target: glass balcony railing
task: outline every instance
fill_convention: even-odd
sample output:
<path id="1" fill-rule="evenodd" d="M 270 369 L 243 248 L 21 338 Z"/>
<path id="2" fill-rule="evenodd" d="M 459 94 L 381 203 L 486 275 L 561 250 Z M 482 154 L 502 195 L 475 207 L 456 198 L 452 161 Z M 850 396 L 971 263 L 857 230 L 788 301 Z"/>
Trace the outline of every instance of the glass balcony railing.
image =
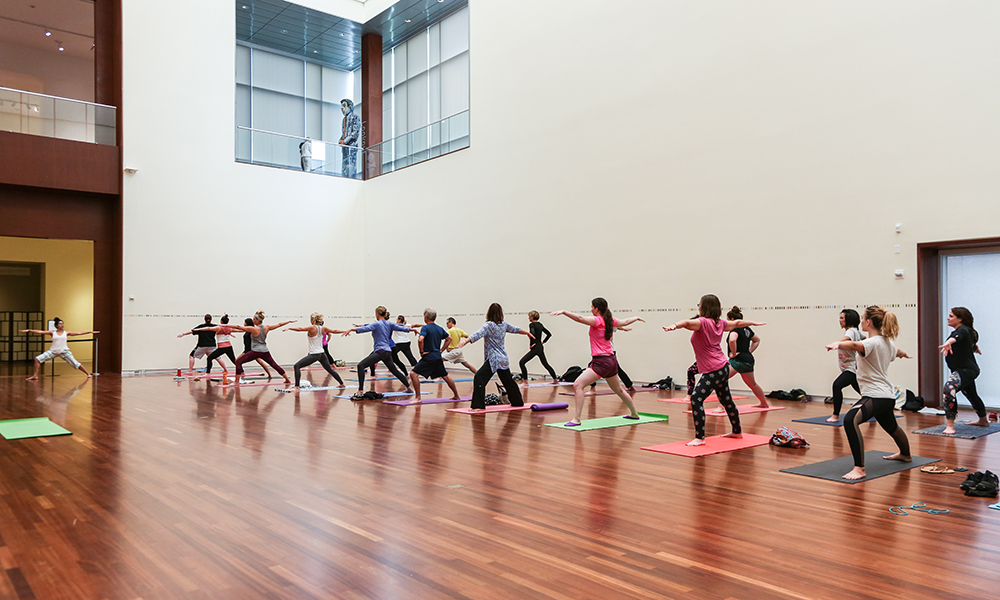
<path id="1" fill-rule="evenodd" d="M 108 145 L 116 145 L 116 107 L 0 87 L 0 129 L 13 132 Z"/>
<path id="2" fill-rule="evenodd" d="M 240 162 L 290 169 L 357 179 L 362 179 L 360 159 L 361 151 L 356 147 L 245 127 L 237 125 L 236 134 L 236 160 Z"/>
<path id="3" fill-rule="evenodd" d="M 470 146 L 470 116 L 467 110 L 411 132 L 371 146 L 365 149 L 365 164 L 370 177 L 387 173 L 409 166 Z"/>

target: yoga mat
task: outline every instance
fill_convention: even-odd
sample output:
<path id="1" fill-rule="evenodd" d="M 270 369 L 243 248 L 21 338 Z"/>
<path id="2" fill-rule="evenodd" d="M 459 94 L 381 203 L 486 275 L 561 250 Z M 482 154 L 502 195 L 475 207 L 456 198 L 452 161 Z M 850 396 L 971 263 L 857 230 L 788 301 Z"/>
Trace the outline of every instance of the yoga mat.
<path id="1" fill-rule="evenodd" d="M 71 435 L 71 432 L 43 417 L 44 418 L 31 418 L 0 421 L 0 433 L 5 439 L 10 440 L 40 437 L 64 435 Z"/>
<path id="2" fill-rule="evenodd" d="M 446 412 L 451 412 L 474 415 L 499 412 L 530 410 L 530 406 L 526 405 L 520 407 L 516 407 L 509 405 L 490 405 L 492 406 L 487 406 L 485 410 L 476 410 L 469 408 L 452 408 L 446 409 Z"/>
<path id="3" fill-rule="evenodd" d="M 782 410 L 787 407 L 782 406 L 770 406 L 767 408 L 759 408 L 753 405 L 737 405 L 739 415 L 740 414 L 760 413 L 777 410 Z M 726 415 L 725 413 L 721 414 L 718 414 L 706 411 L 706 416 L 721 417 Z M 683 413 L 692 414 L 692 410 L 685 410 Z"/>
<path id="4" fill-rule="evenodd" d="M 854 465 L 853 457 L 848 455 L 834 459 L 787 469 L 781 469 L 781 472 L 803 475 L 833 481 L 851 484 L 866 481 L 933 463 L 941 459 L 937 459 L 913 456 L 910 463 L 885 460 L 881 457 L 892 454 L 892 452 L 869 450 L 865 454 L 866 477 L 859 480 L 846 480 L 841 477 L 850 471 Z"/>
<path id="5" fill-rule="evenodd" d="M 382 392 L 383 398 L 387 398 L 405 396 L 410 396 L 414 395 L 413 392 L 404 392 Z M 351 395 L 336 395 L 335 398 L 351 399 Z M 421 395 L 431 394 L 433 392 L 427 391 L 422 391 Z"/>
<path id="6" fill-rule="evenodd" d="M 559 383 L 535 383 L 531 384 L 518 385 L 518 388 L 523 389 L 541 387 L 554 387 L 563 384 Z"/>
<path id="7" fill-rule="evenodd" d="M 555 403 L 532 404 L 530 408 L 533 411 L 537 411 L 560 410 L 569 408 L 569 404 L 564 402 L 557 402 Z"/>
<path id="8" fill-rule="evenodd" d="M 243 387 L 262 386 L 275 385 L 275 382 L 272 380 L 266 380 L 264 381 L 257 381 L 243 384 L 233 383 L 217 386 L 220 388 L 226 389 L 236 387 Z"/>
<path id="9" fill-rule="evenodd" d="M 826 420 L 829 415 L 823 416 L 813 417 L 802 419 L 793 419 L 793 422 L 798 422 L 809 423 L 828 426 L 838 427 L 842 427 L 845 415 L 841 414 L 839 422 L 827 422 Z M 874 417 L 865 422 L 870 423 L 877 421 Z M 901 418 L 901 415 L 896 415 L 896 418 Z"/>
<path id="10" fill-rule="evenodd" d="M 664 402 L 682 404 L 690 405 L 690 402 L 684 398 L 661 398 L 657 401 Z M 714 394 L 713 394 L 706 398 L 705 402 L 718 402 L 718 397 Z M 738 400 L 747 399 L 749 396 L 736 395 L 732 395 L 732 400 Z"/>
<path id="11" fill-rule="evenodd" d="M 586 392 L 583 396 L 594 396 L 617 395 L 613 390 L 601 390 L 593 392 Z M 651 389 L 636 389 L 634 393 L 649 392 L 657 392 L 662 391 L 657 388 L 653 388 Z M 573 396 L 576 394 L 573 392 L 559 392 L 559 395 Z"/>
<path id="12" fill-rule="evenodd" d="M 412 403 L 407 400 L 387 401 L 383 401 L 383 404 L 388 404 L 400 406 L 419 406 L 425 404 L 450 403 L 464 402 L 471 401 L 471 396 L 461 397 L 461 400 L 455 400 L 451 398 L 439 398 L 423 399 L 418 403 Z"/>
<path id="13" fill-rule="evenodd" d="M 295 390 L 291 388 L 275 388 L 275 391 L 284 393 L 303 392 L 314 392 L 332 390 L 341 391 L 347 389 L 356 389 L 357 385 L 347 385 L 343 387 L 337 386 L 304 386 L 299 388 L 299 390 Z"/>
<path id="14" fill-rule="evenodd" d="M 399 380 L 395 377 L 391 376 L 389 377 L 378 377 L 372 378 L 370 377 L 366 378 L 366 381 L 386 381 Z M 421 380 L 421 384 L 431 384 L 444 382 L 442 377 L 440 381 L 428 380 Z M 453 379 L 454 382 L 470 382 L 475 380 L 472 378 L 462 378 L 458 379 Z M 359 378 L 347 378 L 347 380 L 354 381 L 359 381 Z"/>
<path id="15" fill-rule="evenodd" d="M 580 431 L 584 431 L 657 422 L 667 422 L 670 416 L 651 413 L 643 413 L 639 412 L 639 420 L 627 419 L 622 416 L 618 416 L 585 420 L 582 420 L 581 424 L 573 427 L 569 427 L 564 423 L 545 423 L 546 426 L 555 427 L 568 430 Z"/>
<path id="16" fill-rule="evenodd" d="M 953 438 L 972 439 L 992 434 L 1000 431 L 1000 424 L 994 423 L 990 423 L 989 427 L 984 427 L 969 425 L 958 422 L 955 426 L 956 433 L 948 435 L 942 433 L 946 425 L 940 425 L 928 428 L 912 431 L 912 433 L 930 435 L 934 435 Z"/>
<path id="17" fill-rule="evenodd" d="M 687 446 L 685 441 L 646 447 L 640 449 L 694 458 L 769 444 L 770 436 L 764 436 L 744 433 L 742 438 L 728 438 L 720 436 L 714 436 L 706 438 L 706 444 L 699 446 Z"/>

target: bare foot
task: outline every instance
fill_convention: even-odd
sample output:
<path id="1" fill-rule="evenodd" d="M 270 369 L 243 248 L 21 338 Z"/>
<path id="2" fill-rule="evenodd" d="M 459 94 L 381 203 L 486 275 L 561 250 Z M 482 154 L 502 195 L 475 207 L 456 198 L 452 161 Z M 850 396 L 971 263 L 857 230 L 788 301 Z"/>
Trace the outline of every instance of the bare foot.
<path id="1" fill-rule="evenodd" d="M 26 378 L 26 381 L 35 381 L 39 380 L 38 376 L 34 376 Z"/>
<path id="2" fill-rule="evenodd" d="M 705 445 L 706 441 L 703 439 L 696 438 L 686 443 L 686 446 L 698 446 Z"/>
<path id="3" fill-rule="evenodd" d="M 839 415 L 833 415 L 826 419 L 826 422 L 835 423 L 836 423 L 840 421 L 840 419 Z"/>
<path id="4" fill-rule="evenodd" d="M 706 411 L 706 414 L 715 415 L 725 415 L 726 413 L 727 412 L 723 409 L 716 408 L 718 409 L 714 409 Z"/>
<path id="5" fill-rule="evenodd" d="M 452 397 L 452 400 L 457 401 L 461 401 L 461 397 L 457 395 Z"/>
<path id="6" fill-rule="evenodd" d="M 292 382 L 288 379 L 286 378 L 284 382 L 285 385 L 290 385 Z"/>
<path id="7" fill-rule="evenodd" d="M 887 456 L 883 456 L 883 459 L 888 460 L 893 460 L 903 462 L 911 462 L 913 458 L 909 455 L 902 455 L 899 453 Z"/>
<path id="8" fill-rule="evenodd" d="M 411 402 L 407 403 L 412 405 L 415 404 L 419 404 L 421 403 L 421 399 L 419 398 L 414 398 L 416 399 L 409 401 Z"/>
<path id="9" fill-rule="evenodd" d="M 300 387 L 298 386 L 294 386 L 291 388 L 290 389 L 294 391 L 299 391 L 300 389 Z"/>
<path id="10" fill-rule="evenodd" d="M 956 433 L 955 429 L 952 427 L 946 427 L 942 432 L 942 434 L 947 435 L 952 435 Z"/>
<path id="11" fill-rule="evenodd" d="M 742 439 L 743 437 L 742 433 L 729 433 L 721 436 L 721 437 L 738 439 Z"/>
<path id="12" fill-rule="evenodd" d="M 343 389 L 345 389 L 347 387 L 346 384 L 342 383 L 339 386 L 338 384 L 338 388 Z"/>
<path id="13" fill-rule="evenodd" d="M 974 426 L 987 427 L 991 426 L 987 417 L 984 417 L 974 421 L 965 421 L 964 424 Z"/>
<path id="14" fill-rule="evenodd" d="M 762 404 L 753 405 L 752 408 L 760 408 L 764 409 L 765 408 L 769 408 L 769 405 L 766 403 L 760 403 Z"/>
<path id="15" fill-rule="evenodd" d="M 850 480 L 856 480 L 861 479 L 866 477 L 865 467 L 854 467 L 850 472 L 842 476 L 843 479 Z"/>

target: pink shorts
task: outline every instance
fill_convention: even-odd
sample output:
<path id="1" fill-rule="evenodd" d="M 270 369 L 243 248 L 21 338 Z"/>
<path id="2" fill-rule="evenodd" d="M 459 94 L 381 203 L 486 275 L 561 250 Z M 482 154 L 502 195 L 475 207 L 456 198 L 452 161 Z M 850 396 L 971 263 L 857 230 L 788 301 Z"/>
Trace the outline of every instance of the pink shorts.
<path id="1" fill-rule="evenodd" d="M 601 377 L 606 379 L 618 375 L 618 363 L 615 355 L 598 355 L 592 357 L 592 360 L 588 367 Z"/>

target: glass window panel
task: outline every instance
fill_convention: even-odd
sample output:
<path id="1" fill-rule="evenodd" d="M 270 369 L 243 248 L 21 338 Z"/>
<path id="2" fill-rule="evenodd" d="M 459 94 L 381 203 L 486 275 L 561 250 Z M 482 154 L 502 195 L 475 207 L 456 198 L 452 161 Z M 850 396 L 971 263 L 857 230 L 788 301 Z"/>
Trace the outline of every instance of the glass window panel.
<path id="1" fill-rule="evenodd" d="M 469 9 L 467 7 L 450 16 L 441 22 L 441 62 L 446 61 L 469 49 Z"/>
<path id="2" fill-rule="evenodd" d="M 428 30 L 429 38 L 428 42 L 429 48 L 429 67 L 437 66 L 441 60 L 441 33 L 440 24 L 435 24 Z"/>
<path id="3" fill-rule="evenodd" d="M 322 105 L 322 139 L 332 142 L 339 140 L 342 134 L 342 124 L 343 116 L 341 112 L 339 104 L 324 102 Z"/>
<path id="4" fill-rule="evenodd" d="M 251 51 L 248 47 L 236 45 L 236 84 L 250 85 L 251 63 Z"/>
<path id="5" fill-rule="evenodd" d="M 441 109 L 441 71 L 440 67 L 435 67 L 429 70 L 428 95 L 428 101 L 429 119 L 431 123 L 441 120 L 442 116 Z"/>
<path id="6" fill-rule="evenodd" d="M 387 90 L 391 88 L 393 84 L 392 77 L 392 50 L 383 54 L 383 67 L 382 71 L 383 85 L 382 83 L 383 90 Z"/>
<path id="7" fill-rule="evenodd" d="M 405 45 L 401 46 L 397 46 L 393 51 L 394 70 L 392 75 L 394 86 L 397 86 L 406 80 L 407 68 L 407 54 L 405 50 Z"/>
<path id="8" fill-rule="evenodd" d="M 407 71 L 406 75 L 407 79 L 415 77 L 426 71 L 428 67 L 428 38 L 426 29 L 406 42 L 407 66 Z"/>
<path id="9" fill-rule="evenodd" d="M 407 119 L 408 113 L 406 109 L 408 94 L 408 84 L 404 83 L 394 87 L 394 135 L 399 136 L 409 131 L 407 127 Z"/>
<path id="10" fill-rule="evenodd" d="M 236 90 L 236 126 L 251 127 L 251 103 L 250 88 L 245 85 L 237 85 Z"/>
<path id="11" fill-rule="evenodd" d="M 322 126 L 323 122 L 322 113 L 322 105 L 318 100 L 306 100 L 306 136 L 312 139 L 323 139 L 323 131 Z"/>
<path id="12" fill-rule="evenodd" d="M 340 101 L 345 98 L 352 98 L 352 88 L 351 73 L 329 68 L 324 68 L 323 77 L 323 84 L 322 101 L 329 103 L 335 103 L 339 105 Z"/>
<path id="13" fill-rule="evenodd" d="M 428 115 L 428 95 L 427 91 L 428 81 L 428 75 L 426 72 L 407 81 L 407 124 L 410 132 L 424 127 L 429 124 Z"/>
<path id="14" fill-rule="evenodd" d="M 251 50 L 253 54 L 252 67 L 253 86 L 292 95 L 302 96 L 304 92 L 304 74 L 303 61 L 290 58 L 256 49 Z"/>
<path id="15" fill-rule="evenodd" d="M 449 60 L 441 65 L 441 111 L 444 118 L 469 109 L 469 54 L 466 52 Z"/>
<path id="16" fill-rule="evenodd" d="M 312 63 L 305 63 L 306 72 L 305 75 L 306 78 L 305 83 L 306 97 L 311 99 L 318 100 L 322 100 L 323 82 L 323 66 Z"/>
<path id="17" fill-rule="evenodd" d="M 255 88 L 253 92 L 253 123 L 255 129 L 287 134 L 300 137 L 304 135 L 304 111 L 303 98 Z"/>

